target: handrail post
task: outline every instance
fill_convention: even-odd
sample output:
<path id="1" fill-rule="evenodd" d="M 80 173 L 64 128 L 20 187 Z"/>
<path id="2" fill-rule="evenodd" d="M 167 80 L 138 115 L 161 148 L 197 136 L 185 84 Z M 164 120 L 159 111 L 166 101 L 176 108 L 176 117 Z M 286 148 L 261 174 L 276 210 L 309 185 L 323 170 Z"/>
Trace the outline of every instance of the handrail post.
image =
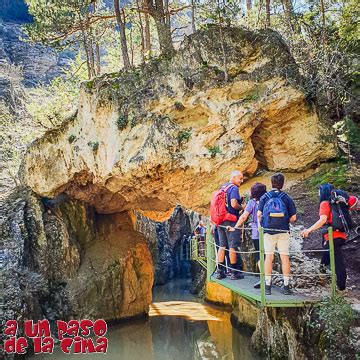
<path id="1" fill-rule="evenodd" d="M 193 248 L 192 237 L 191 238 L 189 244 L 189 260 L 193 260 L 192 249 Z"/>
<path id="2" fill-rule="evenodd" d="M 335 296 L 336 294 L 336 273 L 335 256 L 334 251 L 333 232 L 333 228 L 331 227 L 328 228 L 329 242 L 330 260 L 331 276 L 331 280 L 332 296 Z"/>
<path id="3" fill-rule="evenodd" d="M 207 271 L 207 281 L 209 281 L 211 280 L 211 276 L 214 271 L 215 267 L 213 255 L 215 254 L 213 250 L 212 241 L 211 228 L 209 224 L 207 228 L 206 239 L 206 251 Z"/>
<path id="4" fill-rule="evenodd" d="M 259 227 L 259 234 L 260 262 L 260 284 L 261 302 L 261 306 L 265 306 L 266 301 L 265 292 L 265 272 L 264 257 L 265 253 L 264 248 L 264 231 L 263 227 Z"/>
<path id="5" fill-rule="evenodd" d="M 199 250 L 198 252 L 199 248 L 199 243 L 197 235 L 195 238 L 195 259 L 198 260 L 199 254 Z"/>

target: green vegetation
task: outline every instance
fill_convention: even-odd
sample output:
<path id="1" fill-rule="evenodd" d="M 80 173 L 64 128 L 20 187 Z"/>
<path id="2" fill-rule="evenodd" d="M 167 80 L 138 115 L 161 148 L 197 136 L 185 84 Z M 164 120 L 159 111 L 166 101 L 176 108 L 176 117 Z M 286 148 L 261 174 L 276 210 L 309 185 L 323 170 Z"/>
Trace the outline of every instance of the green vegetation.
<path id="1" fill-rule="evenodd" d="M 178 111 L 182 111 L 186 108 L 184 106 L 180 101 L 179 103 L 178 101 L 174 103 L 174 108 Z"/>
<path id="2" fill-rule="evenodd" d="M 220 145 L 215 145 L 207 148 L 211 155 L 211 157 L 215 157 L 217 154 L 221 154 L 222 151 L 221 150 L 219 146 Z"/>
<path id="3" fill-rule="evenodd" d="M 88 141 L 88 145 L 95 153 L 98 150 L 99 146 L 99 142 L 95 141 L 90 141 L 89 143 Z"/>
<path id="4" fill-rule="evenodd" d="M 34 123 L 46 129 L 57 127 L 67 118 L 74 113 L 77 107 L 79 94 L 80 82 L 86 79 L 86 69 L 81 66 L 82 60 L 81 56 L 79 53 L 75 59 L 76 60 L 71 61 L 68 68 L 64 69 L 62 75 L 55 78 L 47 85 L 41 85 L 35 88 L 31 88 L 29 92 L 29 100 L 26 105 L 26 109 L 32 118 Z"/>
<path id="5" fill-rule="evenodd" d="M 121 130 L 125 129 L 128 123 L 128 116 L 125 114 L 120 114 L 117 120 L 116 121 L 117 126 L 119 130 Z"/>
<path id="6" fill-rule="evenodd" d="M 261 97 L 261 94 L 262 92 L 259 86 L 257 86 L 257 87 L 252 90 L 251 90 L 245 94 L 245 95 L 243 98 L 244 101 L 249 102 L 254 102 L 258 101 Z"/>
<path id="7" fill-rule="evenodd" d="M 75 141 L 76 137 L 75 135 L 71 134 L 68 138 L 69 143 L 71 143 Z"/>
<path id="8" fill-rule="evenodd" d="M 360 127 L 352 121 L 352 119 L 346 116 L 343 120 L 334 125 L 335 129 L 338 131 L 340 140 L 348 144 L 352 149 L 353 147 L 355 151 L 360 151 Z"/>
<path id="9" fill-rule="evenodd" d="M 338 295 L 333 297 L 327 297 L 323 299 L 315 310 L 315 318 L 310 322 L 310 327 L 316 329 L 320 334 L 319 345 L 326 353 L 329 358 L 331 358 L 336 354 L 336 359 L 343 352 L 350 353 L 354 351 L 352 337 L 350 332 L 350 328 L 354 323 L 357 317 L 357 316 L 351 306 L 344 297 Z"/>
<path id="10" fill-rule="evenodd" d="M 309 181 L 311 186 L 317 187 L 322 184 L 329 183 L 333 184 L 335 187 L 342 188 L 346 188 L 350 181 L 350 172 L 347 164 L 346 159 L 342 158 L 337 161 L 338 162 L 333 163 L 329 163 L 324 165 L 323 166 L 319 173 L 315 174 Z"/>
<path id="11" fill-rule="evenodd" d="M 180 144 L 186 142 L 191 138 L 192 133 L 192 129 L 191 127 L 180 131 L 178 134 L 177 138 Z"/>

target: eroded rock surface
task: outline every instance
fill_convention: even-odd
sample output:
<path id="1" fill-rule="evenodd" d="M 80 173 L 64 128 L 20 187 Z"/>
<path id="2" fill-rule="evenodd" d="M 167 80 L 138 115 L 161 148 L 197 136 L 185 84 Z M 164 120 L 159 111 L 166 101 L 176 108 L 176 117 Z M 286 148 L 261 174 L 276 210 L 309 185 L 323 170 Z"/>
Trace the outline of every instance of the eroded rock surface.
<path id="1" fill-rule="evenodd" d="M 144 235 L 148 246 L 151 252 L 154 264 L 155 280 L 155 285 L 162 285 L 177 276 L 189 276 L 190 270 L 190 266 L 188 262 L 181 261 L 180 250 L 181 252 L 181 245 L 184 239 L 189 237 L 199 218 L 198 214 L 187 210 L 180 206 L 176 206 L 169 218 L 164 221 L 154 221 L 149 217 L 156 218 L 155 213 L 148 213 L 134 212 L 134 217 L 135 229 Z"/>
<path id="2" fill-rule="evenodd" d="M 82 86 L 78 115 L 58 129 L 49 132 L 30 147 L 23 164 L 23 181 L 39 194 L 52 197 L 64 192 L 93 206 L 101 213 L 111 213 L 131 209 L 166 211 L 178 204 L 201 212 L 207 208 L 211 192 L 223 182 L 235 167 L 251 175 L 256 171 L 259 161 L 272 170 L 300 171 L 335 155 L 335 146 L 330 142 L 313 106 L 306 101 L 297 67 L 286 46 L 278 34 L 269 30 L 256 32 L 233 28 L 225 29 L 225 44 L 230 82 L 224 82 L 223 62 L 217 27 L 211 27 L 186 39 L 175 56 L 154 61 L 130 72 L 106 75 Z"/>
<path id="3" fill-rule="evenodd" d="M 41 199 L 31 192 L 23 190 L 12 194 L 2 210 L 0 227 L 3 252 L 0 256 L 5 268 L 2 274 L 5 286 L 3 292 L 4 306 L 2 310 L 1 323 L 11 318 L 21 321 L 25 318 L 37 319 L 45 317 L 50 320 L 74 318 L 91 318 L 118 319 L 146 313 L 151 302 L 151 291 L 153 283 L 153 265 L 151 255 L 143 236 L 134 229 L 132 221 L 126 213 L 103 216 L 96 214 L 93 208 L 78 201 L 68 199 L 63 196 L 54 200 Z"/>

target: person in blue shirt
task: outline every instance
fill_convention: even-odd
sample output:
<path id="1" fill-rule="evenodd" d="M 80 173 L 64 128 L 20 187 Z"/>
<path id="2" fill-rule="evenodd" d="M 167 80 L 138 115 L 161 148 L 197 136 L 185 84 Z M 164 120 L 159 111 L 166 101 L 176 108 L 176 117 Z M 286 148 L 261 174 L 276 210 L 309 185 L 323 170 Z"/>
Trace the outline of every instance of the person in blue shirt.
<path id="1" fill-rule="evenodd" d="M 226 227 L 229 226 L 234 227 L 240 215 L 240 211 L 244 209 L 244 205 L 242 203 L 242 199 L 239 193 L 239 187 L 243 181 L 243 175 L 241 171 L 236 170 L 231 173 L 230 181 L 224 184 L 221 188 L 226 190 L 226 206 L 227 212 L 233 216 L 233 221 L 225 221 L 218 226 L 219 244 L 220 246 L 218 252 L 218 269 L 216 277 L 218 279 L 226 278 L 225 267 L 225 254 L 226 248 L 229 248 L 229 252 L 231 273 L 230 280 L 236 280 L 244 277 L 241 273 L 237 259 L 237 253 L 240 243 L 240 230 L 235 228 L 235 231 L 228 231 Z"/>
<path id="2" fill-rule="evenodd" d="M 296 207 L 291 197 L 282 190 L 284 184 L 285 178 L 282 173 L 275 173 L 271 178 L 272 190 L 264 194 L 259 201 L 258 212 L 258 218 L 261 224 L 264 228 L 264 247 L 266 256 L 265 259 L 265 291 L 266 295 L 271 295 L 271 283 L 274 254 L 275 248 L 279 251 L 282 265 L 283 279 L 284 281 L 283 294 L 287 295 L 291 294 L 289 286 L 290 270 L 289 248 L 290 236 L 290 230 L 289 223 L 296 222 Z M 278 198 L 277 204 L 281 205 L 283 212 L 278 211 L 275 207 L 272 213 L 266 215 L 266 204 Z M 263 225 L 267 223 L 272 223 L 271 228 Z"/>

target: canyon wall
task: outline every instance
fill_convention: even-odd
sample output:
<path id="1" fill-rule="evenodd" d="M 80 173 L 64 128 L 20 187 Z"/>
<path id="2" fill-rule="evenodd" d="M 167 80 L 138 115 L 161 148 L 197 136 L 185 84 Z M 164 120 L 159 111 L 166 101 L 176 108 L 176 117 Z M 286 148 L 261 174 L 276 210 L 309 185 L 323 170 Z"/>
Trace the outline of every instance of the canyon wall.
<path id="1" fill-rule="evenodd" d="M 105 75 L 82 85 L 78 113 L 59 127 L 46 133 L 29 147 L 20 169 L 22 184 L 30 190 L 8 202 L 2 226 L 9 259 L 9 276 L 20 277 L 18 269 L 24 269 L 24 283 L 31 283 L 27 276 L 33 276 L 44 286 L 30 288 L 29 303 L 22 287 L 12 281 L 6 299 L 10 312 L 35 311 L 50 318 L 71 316 L 118 319 L 147 312 L 155 273 L 158 283 L 167 282 L 179 269 L 175 250 L 193 222 L 180 207 L 170 216 L 177 205 L 202 213 L 207 213 L 211 193 L 227 180 L 232 169 L 241 169 L 249 176 L 255 173 L 260 165 L 271 170 L 302 171 L 336 156 L 336 147 L 312 103 L 307 101 L 297 67 L 286 46 L 278 34 L 270 30 L 254 32 L 236 28 L 224 28 L 228 82 L 223 69 L 224 60 L 219 42 L 218 27 L 210 27 L 186 39 L 177 53 L 171 58 L 164 56 L 134 70 Z M 19 292 L 18 303 L 11 301 L 12 291 Z M 159 223 L 146 222 L 144 216 Z"/>
<path id="2" fill-rule="evenodd" d="M 71 200 L 63 196 L 53 200 L 40 198 L 30 191 L 23 190 L 12 195 L 5 204 L 1 217 L 1 235 L 4 252 L 4 310 L 2 319 L 21 319 L 28 318 L 37 319 L 45 317 L 50 320 L 76 318 L 90 318 L 119 319 L 146 313 L 151 302 L 151 292 L 153 281 L 153 264 L 151 255 L 143 235 L 136 231 L 129 215 L 124 213 L 104 217 L 95 213 L 94 209 L 76 200 Z"/>

